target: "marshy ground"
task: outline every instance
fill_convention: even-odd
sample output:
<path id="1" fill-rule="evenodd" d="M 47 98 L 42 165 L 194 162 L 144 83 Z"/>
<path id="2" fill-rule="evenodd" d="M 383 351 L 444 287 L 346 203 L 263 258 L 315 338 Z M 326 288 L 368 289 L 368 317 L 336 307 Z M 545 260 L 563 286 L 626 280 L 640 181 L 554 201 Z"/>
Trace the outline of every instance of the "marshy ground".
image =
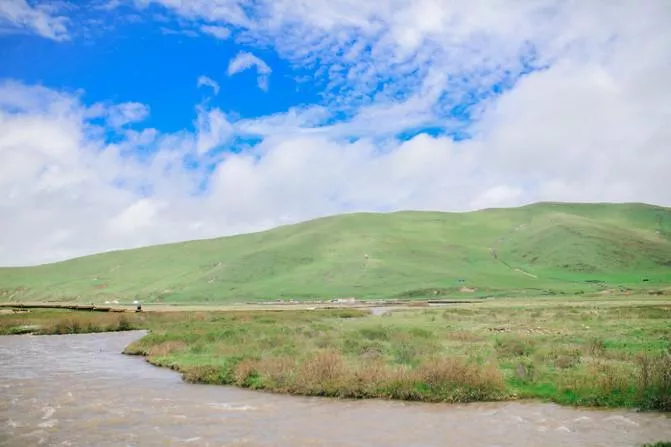
<path id="1" fill-rule="evenodd" d="M 0 315 L 0 334 L 30 332 L 46 334 L 109 331 L 143 328 L 151 330 L 147 336 L 127 347 L 126 353 L 144 355 L 151 363 L 181 371 L 187 381 L 214 384 L 226 384 L 285 393 L 353 398 L 384 398 L 425 401 L 460 402 L 538 398 L 564 404 L 632 408 L 671 411 L 671 302 L 646 296 L 619 299 L 563 300 L 506 300 L 432 308 L 420 307 L 397 309 L 375 316 L 365 309 L 302 310 L 219 310 L 176 312 L 104 313 L 45 310 Z"/>

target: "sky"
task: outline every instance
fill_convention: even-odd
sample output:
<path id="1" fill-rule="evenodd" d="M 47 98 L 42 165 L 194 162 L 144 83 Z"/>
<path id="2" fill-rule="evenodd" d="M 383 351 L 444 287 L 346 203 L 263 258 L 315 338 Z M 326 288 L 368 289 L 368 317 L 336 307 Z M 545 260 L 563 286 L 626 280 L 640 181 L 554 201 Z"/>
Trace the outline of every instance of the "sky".
<path id="1" fill-rule="evenodd" d="M 104 251 L 251 232 L 344 212 L 415 210 L 461 211 L 522 205 L 539 201 L 606 202 L 644 202 L 671 207 L 671 3 L 667 0 L 375 0 L 0 0 L 0 265 L 36 265 Z"/>

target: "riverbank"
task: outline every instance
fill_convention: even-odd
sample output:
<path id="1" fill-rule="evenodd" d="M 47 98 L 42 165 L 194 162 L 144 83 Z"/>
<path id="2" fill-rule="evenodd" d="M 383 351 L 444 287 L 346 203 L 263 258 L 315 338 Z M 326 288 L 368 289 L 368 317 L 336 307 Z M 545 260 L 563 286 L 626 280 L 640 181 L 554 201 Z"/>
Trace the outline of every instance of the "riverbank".
<path id="1" fill-rule="evenodd" d="M 152 367 L 140 358 L 120 355 L 125 346 L 144 335 L 140 331 L 51 336 L 0 336 L 0 378 L 4 407 L 0 404 L 0 420 L 7 421 L 0 433 L 0 444 L 9 446 L 44 445 L 93 445 L 102 447 L 124 445 L 220 445 L 355 447 L 364 445 L 394 447 L 413 445 L 436 447 L 451 445 L 518 447 L 552 446 L 667 447 L 653 442 L 671 439 L 670 415 L 653 412 L 644 413 L 625 409 L 598 410 L 527 401 L 465 404 L 427 404 L 375 399 L 354 400 L 311 398 L 248 390 L 237 387 L 188 384 L 169 369 Z"/>
<path id="2" fill-rule="evenodd" d="M 145 328 L 146 323 L 131 313 L 111 312 L 98 312 L 87 310 L 78 310 L 58 308 L 18 308 L 4 309 L 0 313 L 0 335 L 19 335 L 24 334 L 47 335 L 77 334 L 88 333 L 122 331 Z"/>
<path id="3" fill-rule="evenodd" d="M 671 411 L 670 303 L 646 300 L 602 304 L 597 298 L 589 306 L 549 300 L 504 305 L 500 302 L 437 308 L 399 309 L 377 316 L 358 309 L 212 312 L 154 312 L 135 314 L 94 314 L 85 312 L 44 311 L 0 316 L 0 331 L 6 334 L 10 325 L 42 326 L 38 333 L 56 333 L 57 328 L 74 329 L 69 333 L 84 332 L 97 327 L 118 328 L 121 320 L 126 328 L 150 329 L 150 334 L 126 348 L 126 353 L 145 356 L 150 363 L 180 371 L 188 382 L 224 384 L 283 393 L 356 398 L 381 398 L 441 402 L 468 402 L 535 398 L 570 405 L 635 408 Z"/>

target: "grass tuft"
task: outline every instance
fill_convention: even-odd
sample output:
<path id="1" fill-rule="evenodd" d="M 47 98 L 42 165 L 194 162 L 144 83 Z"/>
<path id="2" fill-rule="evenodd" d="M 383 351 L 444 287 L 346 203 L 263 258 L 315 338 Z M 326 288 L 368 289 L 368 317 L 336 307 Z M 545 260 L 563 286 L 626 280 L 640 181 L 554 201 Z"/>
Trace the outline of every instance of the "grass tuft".
<path id="1" fill-rule="evenodd" d="M 645 409 L 665 411 L 671 411 L 671 354 L 667 352 L 655 356 L 647 355 L 642 355 L 638 357 L 638 379 L 639 399 L 641 407 Z"/>

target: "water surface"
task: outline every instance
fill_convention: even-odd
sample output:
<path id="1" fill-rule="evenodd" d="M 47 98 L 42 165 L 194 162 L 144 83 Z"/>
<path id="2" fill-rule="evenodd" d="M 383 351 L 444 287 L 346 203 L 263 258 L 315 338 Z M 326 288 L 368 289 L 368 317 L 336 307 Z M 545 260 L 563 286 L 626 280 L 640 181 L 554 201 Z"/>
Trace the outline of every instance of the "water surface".
<path id="1" fill-rule="evenodd" d="M 671 418 L 662 414 L 576 409 L 547 404 L 514 402 L 459 405 L 430 404 L 380 401 L 349 401 L 276 395 L 226 387 L 185 384 L 175 372 L 150 366 L 143 359 L 119 354 L 127 344 L 141 336 L 141 332 L 54 336 L 0 336 L 0 445 L 15 446 L 51 445 L 58 446 L 372 446 L 543 446 L 633 446 L 648 442 L 671 439 Z"/>

